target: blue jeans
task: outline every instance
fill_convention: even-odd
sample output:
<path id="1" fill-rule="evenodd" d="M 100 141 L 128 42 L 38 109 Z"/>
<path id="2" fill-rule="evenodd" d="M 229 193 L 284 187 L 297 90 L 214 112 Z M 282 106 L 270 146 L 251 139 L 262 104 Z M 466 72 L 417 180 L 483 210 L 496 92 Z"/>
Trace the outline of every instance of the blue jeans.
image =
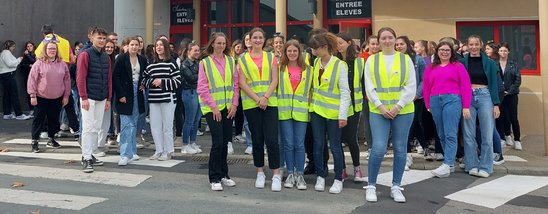
<path id="1" fill-rule="evenodd" d="M 198 100 L 198 95 L 195 89 L 189 90 L 182 90 L 182 98 L 184 106 L 185 115 L 184 120 L 182 137 L 183 137 L 182 141 L 184 145 L 188 145 L 189 141 L 195 143 L 197 135 L 198 125 L 202 116 L 200 106 Z"/>
<path id="2" fill-rule="evenodd" d="M 82 125 L 81 110 L 79 100 L 80 102 L 80 97 L 76 86 L 75 86 L 71 88 L 72 92 L 72 97 L 74 101 L 74 105 L 75 111 L 78 117 L 79 123 L 79 127 L 80 133 L 82 130 Z"/>
<path id="3" fill-rule="evenodd" d="M 304 167 L 305 155 L 304 142 L 307 125 L 307 122 L 301 122 L 291 119 L 287 120 L 280 120 L 280 126 L 281 144 L 284 148 L 285 155 L 285 161 L 287 168 L 289 174 L 293 173 L 296 168 L 296 172 L 300 175 L 304 174 Z"/>
<path id="4" fill-rule="evenodd" d="M 372 134 L 373 145 L 369 159 L 368 168 L 368 184 L 374 186 L 376 185 L 377 177 L 379 173 L 380 167 L 387 149 L 388 140 L 390 132 L 392 131 L 392 141 L 394 153 L 393 176 L 392 184 L 395 186 L 400 186 L 403 175 L 406 162 L 407 152 L 407 143 L 409 131 L 414 118 L 414 113 L 406 114 L 401 114 L 390 120 L 385 118 L 380 114 L 370 113 L 370 123 Z"/>
<path id="5" fill-rule="evenodd" d="M 131 115 L 126 115 L 120 114 L 121 126 L 119 147 L 120 149 L 120 153 L 121 157 L 127 157 L 131 159 L 135 153 L 136 149 L 136 145 L 137 125 L 140 113 L 138 107 L 138 99 L 137 94 L 138 88 L 138 84 L 134 82 L 133 93 L 134 97 L 133 98 L 134 102 L 133 103 L 133 110 Z"/>
<path id="6" fill-rule="evenodd" d="M 326 167 L 324 161 L 324 146 L 326 130 L 328 135 L 329 141 L 329 147 L 331 150 L 334 162 L 334 166 L 335 178 L 337 180 L 342 181 L 343 158 L 342 145 L 340 140 L 341 138 L 341 130 L 339 127 L 339 121 L 327 119 L 315 113 L 311 113 L 311 120 L 310 120 L 313 131 L 313 141 L 314 159 L 316 174 L 324 179 L 327 175 L 327 172 L 325 170 Z"/>
<path id="7" fill-rule="evenodd" d="M 465 171 L 468 171 L 474 168 L 485 171 L 492 174 L 493 168 L 493 132 L 495 128 L 493 110 L 493 103 L 491 99 L 489 90 L 486 88 L 481 88 L 477 89 L 473 89 L 473 93 L 470 111 L 471 118 L 469 120 L 463 119 L 463 128 L 465 160 Z M 479 118 L 479 123 L 481 132 L 481 147 L 480 156 L 478 160 L 478 146 L 476 140 L 476 118 Z"/>
<path id="8" fill-rule="evenodd" d="M 462 113 L 462 100 L 460 95 L 454 94 L 444 94 L 442 95 L 432 96 L 430 100 L 431 111 L 436 127 L 436 129 L 442 145 L 444 153 L 444 163 L 450 166 L 454 165 L 457 149 L 457 138 L 458 128 Z"/>

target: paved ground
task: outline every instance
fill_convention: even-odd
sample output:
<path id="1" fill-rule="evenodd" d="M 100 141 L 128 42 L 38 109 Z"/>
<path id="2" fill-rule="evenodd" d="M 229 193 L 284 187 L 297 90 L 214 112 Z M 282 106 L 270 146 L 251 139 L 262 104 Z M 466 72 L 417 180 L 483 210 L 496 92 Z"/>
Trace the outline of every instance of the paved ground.
<path id="1" fill-rule="evenodd" d="M 378 192 L 379 203 L 365 203 L 365 194 L 362 188 L 363 183 L 345 182 L 343 192 L 337 195 L 314 191 L 315 175 L 305 176 L 309 190 L 284 189 L 279 193 L 271 192 L 268 188 L 260 190 L 254 187 L 254 169 L 250 156 L 243 154 L 245 144 L 234 143 L 236 154 L 228 157 L 235 162 L 229 165 L 230 174 L 237 183 L 235 188 L 227 188 L 222 192 L 212 192 L 207 181 L 207 158 L 210 142 L 208 134 L 198 139 L 206 154 L 190 156 L 176 155 L 173 160 L 162 162 L 145 160 L 153 153 L 152 149 L 138 150 L 143 159 L 125 167 L 118 167 L 116 148 L 112 147 L 105 160 L 105 166 L 96 168 L 96 173 L 84 174 L 77 160 L 80 151 L 74 142 L 67 138 L 63 148 L 55 150 L 49 149 L 35 156 L 27 152 L 30 148 L 28 143 L 31 121 L 0 121 L 0 148 L 8 148 L 8 152 L 0 152 L 0 213 L 27 213 L 38 210 L 42 213 L 548 213 L 548 161 L 542 154 L 543 146 L 540 136 L 525 137 L 522 153 L 505 148 L 506 155 L 518 157 L 528 162 L 507 161 L 504 166 L 496 168 L 496 172 L 491 178 L 481 179 L 469 176 L 459 170 L 446 179 L 431 178 L 427 169 L 436 168 L 441 162 L 429 162 L 416 158 L 412 170 L 404 174 L 405 192 L 408 202 L 404 204 L 397 204 L 389 198 L 391 175 L 391 157 L 384 161 L 379 178 Z M 330 187 L 334 179 L 331 170 L 325 186 Z M 362 156 L 362 165 L 366 173 L 367 160 Z M 267 178 L 272 175 L 267 171 Z"/>

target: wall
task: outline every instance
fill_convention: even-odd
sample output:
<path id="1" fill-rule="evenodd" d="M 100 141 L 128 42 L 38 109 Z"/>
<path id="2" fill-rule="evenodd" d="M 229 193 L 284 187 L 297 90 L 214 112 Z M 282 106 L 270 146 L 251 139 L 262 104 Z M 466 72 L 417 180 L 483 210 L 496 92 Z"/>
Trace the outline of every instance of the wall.
<path id="1" fill-rule="evenodd" d="M 120 45 L 122 38 L 129 36 L 138 35 L 145 36 L 145 0 L 116 0 L 114 3 L 114 30 L 119 35 Z M 154 37 L 156 37 L 163 34 L 169 36 L 170 18 L 170 0 L 154 0 Z"/>
<path id="2" fill-rule="evenodd" d="M 375 34 L 378 29 L 385 26 L 393 27 L 398 35 L 407 35 L 412 39 L 424 39 L 436 41 L 445 36 L 456 36 L 456 21 L 484 21 L 507 20 L 538 20 L 538 0 L 520 0 L 517 6 L 518 1 L 510 0 L 461 0 L 457 2 L 449 0 L 416 0 L 412 1 L 402 0 L 395 1 L 373 0 L 372 4 L 373 16 L 373 33 Z M 543 118 L 537 114 L 542 113 L 542 83 L 539 76 L 522 76 L 521 94 L 519 96 L 519 117 L 521 128 L 523 135 L 530 134 L 543 134 Z"/>
<path id="3" fill-rule="evenodd" d="M 53 24 L 55 32 L 72 42 L 77 41 L 87 41 L 87 31 L 88 27 L 94 25 L 104 27 L 108 32 L 113 30 L 114 5 L 113 0 L 42 0 L 38 1 L 34 0 L 0 0 L 0 41 L 3 43 L 6 39 L 14 40 L 17 44 L 16 57 L 20 56 L 25 42 L 29 40 L 37 43 L 44 39 L 40 31 L 43 24 Z M 19 92 L 21 99 L 21 103 L 26 103 L 26 91 L 20 87 Z M 22 77 L 18 74 L 16 77 L 19 86 L 22 86 Z M 3 90 L 0 86 L 0 103 L 2 102 Z M 23 110 L 27 110 L 27 104 L 22 104 Z"/>

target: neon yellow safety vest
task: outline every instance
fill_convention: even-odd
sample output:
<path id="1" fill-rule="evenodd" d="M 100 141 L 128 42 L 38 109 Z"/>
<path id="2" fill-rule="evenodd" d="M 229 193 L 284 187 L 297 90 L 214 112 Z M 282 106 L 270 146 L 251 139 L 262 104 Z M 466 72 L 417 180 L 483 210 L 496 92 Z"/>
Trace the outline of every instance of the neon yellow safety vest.
<path id="1" fill-rule="evenodd" d="M 291 84 L 289 72 L 287 66 L 283 72 L 279 72 L 278 99 L 278 114 L 279 120 L 287 120 L 291 119 L 302 122 L 309 122 L 309 109 L 310 105 L 309 100 L 310 91 L 312 84 L 312 72 L 311 67 L 307 67 L 307 69 L 302 71 L 302 76 L 300 81 L 294 93 L 293 91 L 292 84 Z"/>
<path id="2" fill-rule="evenodd" d="M 239 62 L 240 68 L 244 74 L 246 78 L 246 83 L 259 97 L 263 97 L 267 91 L 272 81 L 271 72 L 273 59 L 274 55 L 263 51 L 262 71 L 262 75 L 260 75 L 257 66 L 251 58 L 250 53 L 246 53 L 240 58 Z M 242 99 L 243 110 L 251 109 L 259 106 L 255 101 L 245 93 L 241 93 Z M 277 96 L 275 91 L 268 100 L 268 106 L 275 107 L 277 106 Z"/>
<path id="3" fill-rule="evenodd" d="M 408 61 L 409 56 L 402 53 L 397 53 L 393 61 L 391 74 L 389 80 L 387 73 L 388 71 L 385 65 L 384 57 L 381 52 L 371 56 L 372 60 L 370 64 L 370 70 L 373 84 L 381 102 L 387 109 L 393 109 L 401 97 L 401 91 L 406 84 L 409 76 Z M 414 103 L 412 101 L 401 109 L 400 114 L 408 114 L 414 112 Z M 380 110 L 370 101 L 369 102 L 370 111 L 374 113 L 381 114 Z"/>
<path id="4" fill-rule="evenodd" d="M 310 66 L 309 63 L 310 65 L 310 61 L 309 61 L 311 56 L 310 55 L 309 53 L 305 51 L 303 54 L 305 63 L 306 65 Z"/>
<path id="5" fill-rule="evenodd" d="M 338 82 L 340 74 L 339 69 L 340 66 L 347 66 L 345 62 L 338 59 L 339 58 L 334 57 L 325 67 L 325 69 L 319 81 L 318 81 L 320 66 L 320 58 L 316 58 L 314 63 L 313 86 L 314 89 L 313 94 L 311 108 L 311 112 L 314 112 L 323 117 L 329 119 L 334 120 L 338 120 L 340 101 L 340 93 L 339 86 Z"/>
<path id="6" fill-rule="evenodd" d="M 204 66 L 204 70 L 207 78 L 209 91 L 216 104 L 219 111 L 231 108 L 234 94 L 234 87 L 233 74 L 235 67 L 234 59 L 232 57 L 225 55 L 225 71 L 224 80 L 210 55 L 201 61 L 202 66 Z M 202 99 L 203 98 L 199 97 L 199 101 L 201 109 L 203 115 L 213 111 L 207 104 L 203 103 Z"/>
<path id="7" fill-rule="evenodd" d="M 354 105 L 354 106 L 350 105 L 350 110 L 349 108 L 348 116 L 353 116 L 355 112 L 357 113 L 361 112 L 363 108 L 363 103 L 362 84 L 361 78 L 363 75 L 364 68 L 365 64 L 365 60 L 363 58 L 359 57 L 354 60 L 354 70 L 353 75 L 354 73 L 353 83 Z"/>

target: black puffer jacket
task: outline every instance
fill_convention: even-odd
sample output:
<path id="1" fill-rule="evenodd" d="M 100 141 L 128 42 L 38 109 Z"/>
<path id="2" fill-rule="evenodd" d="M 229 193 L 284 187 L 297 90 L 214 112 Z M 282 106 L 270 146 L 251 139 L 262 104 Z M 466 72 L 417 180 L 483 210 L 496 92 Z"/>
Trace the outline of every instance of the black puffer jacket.
<path id="1" fill-rule="evenodd" d="M 187 58 L 181 63 L 180 72 L 181 70 L 182 84 L 181 86 L 183 90 L 186 90 L 197 89 L 198 73 L 198 69 L 199 69 L 198 65 L 198 61 L 196 60 L 193 61 Z"/>

